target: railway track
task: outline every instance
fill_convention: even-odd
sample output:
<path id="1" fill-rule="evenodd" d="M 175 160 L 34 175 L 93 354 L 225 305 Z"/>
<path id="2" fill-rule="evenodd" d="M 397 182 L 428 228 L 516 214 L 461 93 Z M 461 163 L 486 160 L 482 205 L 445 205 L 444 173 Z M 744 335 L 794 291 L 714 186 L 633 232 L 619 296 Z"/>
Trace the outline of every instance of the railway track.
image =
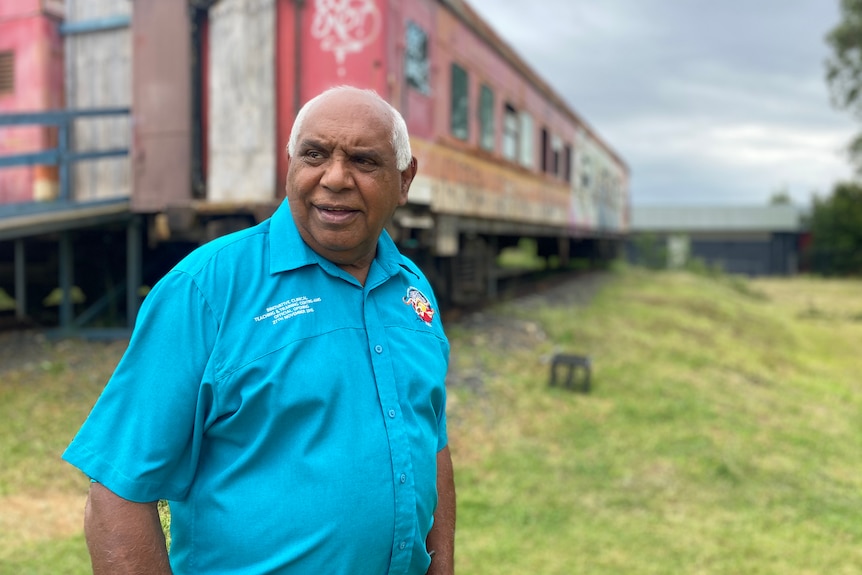
<path id="1" fill-rule="evenodd" d="M 607 276 L 607 271 L 563 270 L 550 270 L 532 271 L 519 274 L 509 274 L 498 281 L 496 295 L 491 295 L 474 302 L 463 304 L 451 304 L 443 306 L 442 316 L 445 323 L 454 323 L 471 314 L 483 311 L 501 302 L 534 298 L 553 298 L 564 301 L 583 302 L 591 298 L 597 287 Z"/>

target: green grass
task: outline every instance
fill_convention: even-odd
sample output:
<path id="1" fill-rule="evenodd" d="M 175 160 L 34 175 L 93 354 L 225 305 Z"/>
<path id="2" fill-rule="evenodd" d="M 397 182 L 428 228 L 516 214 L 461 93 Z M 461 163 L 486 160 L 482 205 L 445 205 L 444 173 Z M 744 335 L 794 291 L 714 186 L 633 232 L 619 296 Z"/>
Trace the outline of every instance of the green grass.
<path id="1" fill-rule="evenodd" d="M 106 344 L 69 340 L 51 344 L 45 342 L 37 349 L 27 348 L 25 357 L 12 357 L 14 368 L 0 365 L 0 425 L 0 482 L 0 574 L 89 573 L 89 560 L 84 543 L 81 525 L 87 482 L 83 476 L 61 460 L 60 455 L 86 416 L 125 346 L 120 342 Z"/>
<path id="2" fill-rule="evenodd" d="M 587 309 L 502 307 L 499 312 L 539 323 L 549 338 L 534 349 L 460 352 L 461 369 L 493 365 L 483 391 L 451 390 L 450 433 L 459 493 L 458 562 L 461 572 L 473 574 L 665 573 L 856 573 L 862 571 L 862 435 L 859 343 L 862 339 L 862 282 L 828 282 L 807 279 L 751 282 L 720 276 L 656 273 L 629 270 L 616 276 Z M 595 389 L 587 396 L 547 387 L 547 356 L 557 349 L 591 355 Z M 453 330 L 453 350 L 470 347 L 474 334 Z M 821 311 L 810 320 L 811 307 Z"/>
<path id="3" fill-rule="evenodd" d="M 6 574 L 47 575 L 55 575 L 62 574 L 67 575 L 92 573 L 89 558 L 87 554 L 83 533 L 71 537 L 50 539 L 37 544 L 32 544 L 16 547 L 15 552 L 7 554 L 0 562 L 0 573 Z"/>
<path id="4" fill-rule="evenodd" d="M 450 326 L 454 363 L 460 371 L 478 376 L 482 383 L 450 387 L 449 431 L 458 491 L 457 567 L 461 575 L 552 574 L 849 574 L 862 572 L 862 327 L 862 281 L 801 279 L 747 281 L 718 274 L 660 273 L 629 269 L 615 273 L 588 307 L 503 304 L 494 311 L 501 317 L 535 327 L 545 338 L 514 337 L 520 345 L 502 345 L 482 329 Z M 87 482 L 58 457 L 80 424 L 122 351 L 122 346 L 69 341 L 47 346 L 41 359 L 0 375 L 0 574 L 88 573 L 89 565 L 78 520 Z M 593 362 L 593 390 L 586 395 L 548 387 L 548 357 L 558 351 L 589 354 Z"/>

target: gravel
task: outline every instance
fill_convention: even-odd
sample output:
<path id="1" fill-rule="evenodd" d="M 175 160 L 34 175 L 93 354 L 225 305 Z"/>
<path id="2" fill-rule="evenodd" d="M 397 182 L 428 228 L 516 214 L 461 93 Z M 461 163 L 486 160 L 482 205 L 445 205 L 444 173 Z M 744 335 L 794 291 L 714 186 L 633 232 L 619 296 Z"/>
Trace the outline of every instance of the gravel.
<path id="1" fill-rule="evenodd" d="M 447 384 L 449 388 L 462 387 L 481 393 L 485 380 L 496 375 L 495 366 L 489 365 L 473 352 L 477 349 L 491 348 L 503 351 L 513 351 L 533 348 L 545 342 L 548 336 L 537 322 L 511 316 L 503 307 L 488 307 L 447 323 L 447 326 L 463 328 L 468 332 L 470 345 L 468 350 L 452 349 Z M 551 305 L 562 308 L 581 307 L 589 305 L 598 290 L 605 284 L 609 277 L 608 273 L 590 273 L 557 281 L 530 294 L 512 299 L 510 304 L 522 309 L 538 308 Z M 459 361 L 461 352 L 472 354 L 468 361 Z M 550 356 L 542 359 L 546 363 L 550 363 Z"/>

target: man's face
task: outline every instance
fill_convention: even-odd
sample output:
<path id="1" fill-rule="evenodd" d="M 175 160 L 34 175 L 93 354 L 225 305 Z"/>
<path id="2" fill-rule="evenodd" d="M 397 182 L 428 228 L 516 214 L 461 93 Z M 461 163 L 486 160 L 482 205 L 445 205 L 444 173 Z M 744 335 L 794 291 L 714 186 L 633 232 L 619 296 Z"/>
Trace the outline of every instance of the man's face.
<path id="1" fill-rule="evenodd" d="M 409 185 L 415 173 L 415 162 L 404 173 L 397 170 L 394 150 L 391 143 L 392 124 L 383 105 L 368 95 L 354 92 L 334 93 L 320 101 L 308 112 L 299 135 L 294 156 L 289 159 L 287 183 L 287 196 L 293 216 L 301 236 L 316 252 L 344 268 L 367 269 L 376 254 L 376 242 L 384 226 L 397 207 L 406 203 Z"/>

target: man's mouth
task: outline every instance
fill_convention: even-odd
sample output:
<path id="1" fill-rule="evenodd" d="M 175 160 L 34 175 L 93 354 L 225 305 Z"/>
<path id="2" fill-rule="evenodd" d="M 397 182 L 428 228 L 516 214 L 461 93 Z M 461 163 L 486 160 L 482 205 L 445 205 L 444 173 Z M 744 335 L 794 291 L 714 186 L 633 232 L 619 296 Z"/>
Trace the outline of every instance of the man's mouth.
<path id="1" fill-rule="evenodd" d="M 358 211 L 344 207 L 326 206 L 315 206 L 316 209 L 322 221 L 334 224 L 342 224 L 347 222 L 357 215 Z"/>

